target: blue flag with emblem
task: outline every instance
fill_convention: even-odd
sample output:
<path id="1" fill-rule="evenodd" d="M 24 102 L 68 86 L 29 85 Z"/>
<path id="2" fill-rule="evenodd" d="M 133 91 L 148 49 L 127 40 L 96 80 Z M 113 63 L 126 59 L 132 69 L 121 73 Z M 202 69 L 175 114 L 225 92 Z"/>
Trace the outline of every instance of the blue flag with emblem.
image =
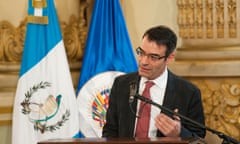
<path id="1" fill-rule="evenodd" d="M 76 99 L 76 95 L 73 86 L 64 46 L 53 0 L 28 0 L 28 19 L 25 42 L 24 46 L 21 66 L 14 104 L 12 131 L 12 144 L 37 144 L 37 142 L 49 139 L 62 138 L 71 138 L 78 134 L 79 128 L 78 114 Z"/>
<path id="2" fill-rule="evenodd" d="M 130 72 L 137 71 L 137 64 L 133 52 L 127 30 L 122 11 L 120 5 L 119 0 L 95 0 L 94 8 L 87 40 L 82 66 L 77 93 L 78 93 L 77 101 L 80 114 L 80 129 L 85 137 L 101 137 L 102 129 L 105 122 L 105 117 L 106 111 L 108 107 L 108 98 L 114 78 L 119 75 Z"/>

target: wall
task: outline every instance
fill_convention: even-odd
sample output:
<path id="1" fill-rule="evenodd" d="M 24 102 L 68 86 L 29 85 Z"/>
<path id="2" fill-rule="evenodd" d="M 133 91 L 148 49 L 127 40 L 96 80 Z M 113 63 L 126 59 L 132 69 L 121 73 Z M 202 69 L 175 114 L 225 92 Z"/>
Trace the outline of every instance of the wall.
<path id="1" fill-rule="evenodd" d="M 153 0 L 149 1 L 145 0 L 122 0 L 122 5 L 130 37 L 132 42 L 133 48 L 134 48 L 138 47 L 141 41 L 143 33 L 149 28 L 156 25 L 164 25 L 168 26 L 174 30 L 178 35 L 178 28 L 176 19 L 177 17 L 177 9 L 176 0 Z M 178 45 L 181 45 L 181 39 L 179 39 Z"/>

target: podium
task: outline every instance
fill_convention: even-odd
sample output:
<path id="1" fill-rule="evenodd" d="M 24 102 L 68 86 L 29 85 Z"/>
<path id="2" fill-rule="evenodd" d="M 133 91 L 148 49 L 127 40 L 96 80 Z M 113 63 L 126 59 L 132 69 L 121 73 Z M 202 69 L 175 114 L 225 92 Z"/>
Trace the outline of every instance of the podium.
<path id="1" fill-rule="evenodd" d="M 135 138 L 89 138 L 71 139 L 52 139 L 44 141 L 38 142 L 38 144 L 205 144 L 207 143 L 203 140 L 199 138 L 180 138 L 166 137 L 163 137 L 159 138 L 147 138 L 143 139 Z"/>

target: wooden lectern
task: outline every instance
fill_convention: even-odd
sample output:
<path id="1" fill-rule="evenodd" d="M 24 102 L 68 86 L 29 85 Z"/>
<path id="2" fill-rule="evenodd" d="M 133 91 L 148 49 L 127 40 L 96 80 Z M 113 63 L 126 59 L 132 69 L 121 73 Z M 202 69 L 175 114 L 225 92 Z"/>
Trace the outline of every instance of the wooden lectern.
<path id="1" fill-rule="evenodd" d="M 40 144 L 206 144 L 204 141 L 204 140 L 196 138 L 178 138 L 166 137 L 163 137 L 159 138 L 142 139 L 136 138 L 89 138 L 71 139 L 53 139 L 45 141 L 39 142 L 37 143 Z"/>

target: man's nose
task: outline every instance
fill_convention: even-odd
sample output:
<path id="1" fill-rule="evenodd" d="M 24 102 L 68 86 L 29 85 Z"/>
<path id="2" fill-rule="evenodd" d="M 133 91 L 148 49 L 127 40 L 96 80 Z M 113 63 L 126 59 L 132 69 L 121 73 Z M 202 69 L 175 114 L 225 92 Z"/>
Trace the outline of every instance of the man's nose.
<path id="1" fill-rule="evenodd" d="M 147 55 L 142 56 L 140 59 L 142 60 L 140 60 L 142 64 L 148 64 L 150 60 L 149 56 Z"/>

